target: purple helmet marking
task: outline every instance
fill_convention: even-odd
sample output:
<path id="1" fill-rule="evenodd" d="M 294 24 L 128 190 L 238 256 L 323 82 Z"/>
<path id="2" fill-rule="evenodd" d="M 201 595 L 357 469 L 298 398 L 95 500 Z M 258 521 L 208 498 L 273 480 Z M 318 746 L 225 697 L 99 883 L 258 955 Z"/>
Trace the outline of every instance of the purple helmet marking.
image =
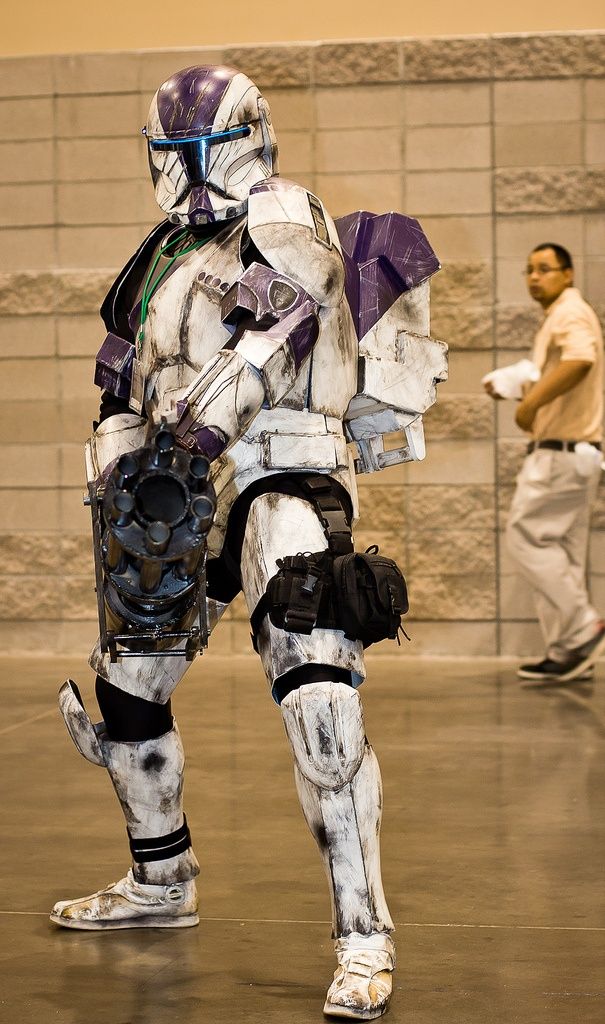
<path id="1" fill-rule="evenodd" d="M 189 201 L 189 216 L 192 223 L 196 223 L 196 215 L 200 213 L 204 213 L 206 223 L 212 223 L 215 219 L 213 208 L 208 192 L 207 188 L 198 186 L 191 189 Z"/>
<path id="2" fill-rule="evenodd" d="M 193 66 L 175 73 L 158 89 L 157 102 L 160 121 L 167 136 L 184 134 L 193 130 L 212 125 L 222 98 L 234 77 L 239 73 L 235 69 L 221 66 Z"/>
<path id="3" fill-rule="evenodd" d="M 346 275 L 346 293 L 358 336 L 361 339 L 390 307 L 400 295 L 425 281 L 437 271 L 440 264 L 417 220 L 397 213 L 376 215 L 363 210 L 336 220 L 336 224 L 345 259 Z"/>

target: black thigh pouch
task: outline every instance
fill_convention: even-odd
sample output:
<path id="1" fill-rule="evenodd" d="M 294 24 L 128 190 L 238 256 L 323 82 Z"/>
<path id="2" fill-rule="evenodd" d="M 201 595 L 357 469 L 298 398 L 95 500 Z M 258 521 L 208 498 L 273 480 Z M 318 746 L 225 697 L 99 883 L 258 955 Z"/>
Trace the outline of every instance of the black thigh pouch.
<path id="1" fill-rule="evenodd" d="M 269 580 L 265 594 L 261 598 L 251 617 L 253 641 L 256 650 L 258 632 L 266 613 L 274 625 L 287 631 L 310 634 L 314 627 L 342 630 L 347 639 L 361 641 L 364 647 L 386 639 L 398 639 L 402 617 L 409 608 L 405 579 L 395 562 L 379 553 L 375 546 L 362 553 L 352 551 L 335 556 L 329 549 L 320 552 L 302 553 L 277 560 L 279 571 Z"/>

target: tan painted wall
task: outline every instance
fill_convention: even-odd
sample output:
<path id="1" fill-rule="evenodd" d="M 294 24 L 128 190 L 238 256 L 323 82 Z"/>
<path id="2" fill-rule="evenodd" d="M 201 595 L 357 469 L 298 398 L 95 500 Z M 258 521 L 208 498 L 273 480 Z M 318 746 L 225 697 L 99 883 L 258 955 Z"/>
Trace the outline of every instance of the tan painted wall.
<path id="1" fill-rule="evenodd" d="M 479 379 L 493 364 L 513 361 L 530 341 L 537 315 L 525 293 L 520 271 L 530 247 L 545 238 L 563 242 L 575 255 L 580 287 L 601 312 L 605 306 L 605 34 L 571 34 L 322 45 L 11 59 L 0 62 L 0 304 L 0 649 L 82 650 L 95 633 L 88 513 L 82 506 L 83 446 L 99 398 L 92 384 L 92 363 L 103 334 L 97 308 L 114 274 L 158 216 L 140 132 L 154 88 L 176 67 L 210 59 L 240 66 L 259 82 L 271 103 L 281 148 L 281 172 L 313 188 L 335 216 L 356 209 L 397 209 L 419 218 L 444 265 L 432 289 L 433 333 L 451 344 L 451 375 L 427 421 L 427 460 L 362 480 L 359 545 L 377 541 L 397 557 L 409 577 L 413 611 L 405 653 L 539 653 L 540 643 L 527 589 L 515 576 L 499 541 L 516 469 L 525 447 L 508 403 L 495 406 L 482 392 Z M 605 612 L 605 508 L 602 498 L 593 533 L 591 581 L 597 604 Z M 214 649 L 237 652 L 251 650 L 241 602 L 217 633 Z"/>
<path id="2" fill-rule="evenodd" d="M 546 4 L 529 3 L 525 0 L 508 0 L 498 5 L 481 0 L 423 0 L 410 4 L 397 0 L 328 0 L 306 0 L 300 3 L 240 0 L 231 0 L 226 4 L 184 2 L 175 7 L 161 0 L 107 0 L 101 3 L 75 3 L 71 0 L 29 0 L 25 3 L 10 4 L 3 15 L 0 52 L 6 55 L 180 47 L 224 46 L 283 41 L 376 38 L 584 30 L 605 28 L 602 0 L 551 0 Z"/>

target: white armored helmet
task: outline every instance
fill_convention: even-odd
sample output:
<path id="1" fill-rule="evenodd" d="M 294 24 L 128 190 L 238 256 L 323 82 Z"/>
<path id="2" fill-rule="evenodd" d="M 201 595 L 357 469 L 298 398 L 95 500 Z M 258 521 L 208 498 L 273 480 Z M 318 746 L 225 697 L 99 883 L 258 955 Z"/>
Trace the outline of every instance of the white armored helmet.
<path id="1" fill-rule="evenodd" d="M 152 101 L 144 134 L 147 138 L 149 161 L 158 204 L 172 222 L 190 226 L 201 225 L 239 216 L 245 212 L 249 193 L 252 186 L 277 173 L 277 145 L 268 105 L 257 88 L 247 76 L 229 67 L 208 65 L 190 67 L 177 72 L 161 85 Z"/>

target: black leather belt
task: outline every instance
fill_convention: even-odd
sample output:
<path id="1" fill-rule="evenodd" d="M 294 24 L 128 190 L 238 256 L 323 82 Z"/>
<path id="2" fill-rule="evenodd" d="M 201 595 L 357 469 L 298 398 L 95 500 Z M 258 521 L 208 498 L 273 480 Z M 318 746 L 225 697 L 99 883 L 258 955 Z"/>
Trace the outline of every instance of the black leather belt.
<path id="1" fill-rule="evenodd" d="M 535 449 L 549 449 L 559 451 L 567 451 L 571 452 L 575 450 L 576 444 L 581 443 L 574 441 L 567 441 L 552 439 L 544 439 L 546 440 L 533 441 L 528 444 L 527 450 L 527 454 L 531 454 Z M 600 451 L 602 446 L 600 442 L 587 442 Z"/>

